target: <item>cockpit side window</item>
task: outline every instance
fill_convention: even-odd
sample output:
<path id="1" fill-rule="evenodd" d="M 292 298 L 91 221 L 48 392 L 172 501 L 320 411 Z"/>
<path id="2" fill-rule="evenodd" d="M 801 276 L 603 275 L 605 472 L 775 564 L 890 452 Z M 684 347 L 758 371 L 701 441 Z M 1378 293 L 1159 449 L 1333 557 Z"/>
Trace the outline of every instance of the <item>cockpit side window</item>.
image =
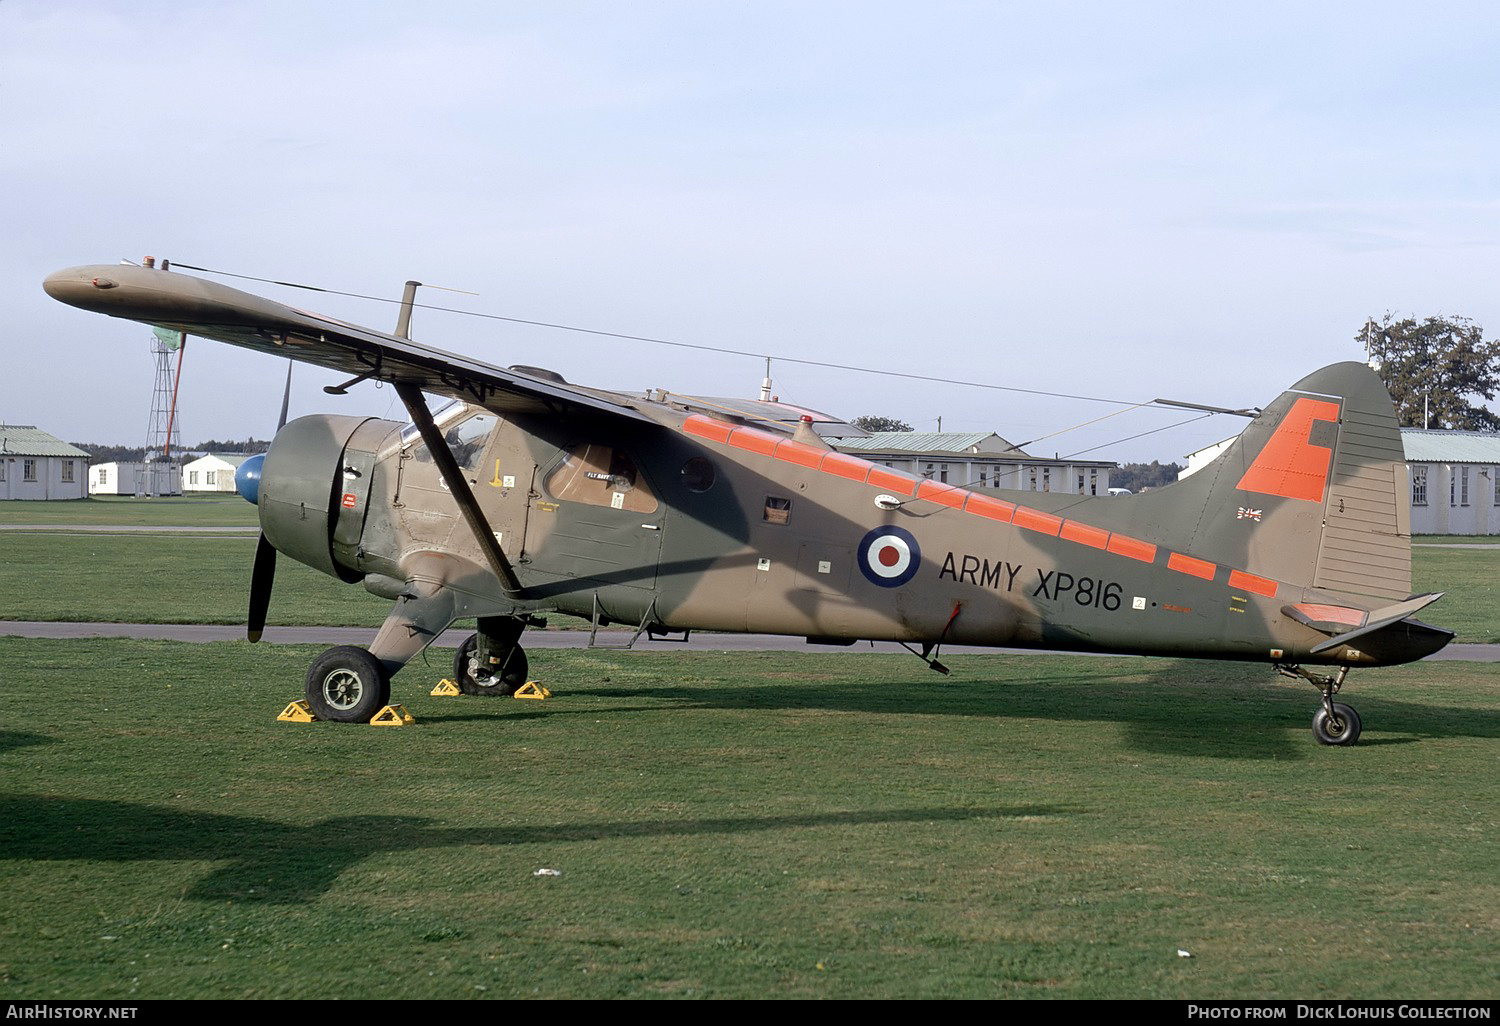
<path id="1" fill-rule="evenodd" d="M 557 499 L 644 513 L 654 512 L 658 507 L 657 500 L 631 457 L 623 451 L 606 445 L 583 443 L 568 449 L 562 462 L 549 473 L 544 483 L 547 493 Z"/>

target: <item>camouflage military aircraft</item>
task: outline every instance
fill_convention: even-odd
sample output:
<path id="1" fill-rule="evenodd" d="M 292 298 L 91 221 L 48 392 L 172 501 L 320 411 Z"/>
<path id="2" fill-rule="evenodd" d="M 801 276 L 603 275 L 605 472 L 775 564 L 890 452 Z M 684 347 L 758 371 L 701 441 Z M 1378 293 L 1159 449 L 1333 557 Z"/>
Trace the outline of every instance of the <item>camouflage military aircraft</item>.
<path id="1" fill-rule="evenodd" d="M 277 551 L 396 603 L 368 650 L 339 646 L 316 658 L 307 677 L 307 700 L 320 719 L 364 722 L 389 702 L 391 676 L 455 621 L 476 618 L 477 630 L 456 655 L 456 675 L 467 694 L 510 695 L 527 678 L 522 632 L 550 610 L 657 634 L 697 630 L 772 633 L 837 644 L 867 639 L 903 642 L 936 669 L 943 643 L 1252 660 L 1308 681 L 1323 693 L 1312 727 L 1322 744 L 1353 744 L 1362 728 L 1356 711 L 1335 699 L 1351 667 L 1401 664 L 1440 650 L 1453 634 L 1412 618 L 1440 595 L 1411 596 L 1409 511 L 1402 444 L 1387 393 L 1368 367 L 1346 362 L 1312 373 L 1269 404 L 1212 465 L 1174 486 L 1123 498 L 963 488 L 910 476 L 828 448 L 800 410 L 774 404 L 607 391 L 575 385 L 541 368 L 491 366 L 410 340 L 411 284 L 395 334 L 354 326 L 168 269 L 99 264 L 58 271 L 44 281 L 49 295 L 75 306 L 278 355 L 393 384 L 412 423 L 339 415 L 303 416 L 280 430 L 246 496 L 258 501 L 262 533 L 252 576 L 249 636 L 255 641 L 264 625 Z M 434 415 L 423 392 L 455 400 Z"/>

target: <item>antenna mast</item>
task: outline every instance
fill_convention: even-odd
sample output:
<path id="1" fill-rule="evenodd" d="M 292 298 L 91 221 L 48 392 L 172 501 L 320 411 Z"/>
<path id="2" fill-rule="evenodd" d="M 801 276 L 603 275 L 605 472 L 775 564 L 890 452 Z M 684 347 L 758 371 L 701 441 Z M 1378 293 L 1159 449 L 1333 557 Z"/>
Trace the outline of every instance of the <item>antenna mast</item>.
<path id="1" fill-rule="evenodd" d="M 135 495 L 148 497 L 181 494 L 181 460 L 173 458 L 174 450 L 180 450 L 180 427 L 175 416 L 176 390 L 186 338 L 185 333 L 153 327 L 152 352 L 155 367 L 155 381 L 141 473 L 136 482 Z M 155 266 L 155 258 L 147 256 L 143 263 L 147 268 Z M 175 353 L 178 369 L 175 376 L 172 366 Z M 166 270 L 169 265 L 164 259 L 161 269 Z"/>
<path id="2" fill-rule="evenodd" d="M 142 473 L 136 484 L 136 495 L 152 497 L 181 493 L 180 460 L 172 458 L 180 448 L 180 427 L 175 416 L 173 358 L 180 357 L 185 339 L 181 333 L 153 328 L 152 354 L 155 365 L 155 377 Z"/>

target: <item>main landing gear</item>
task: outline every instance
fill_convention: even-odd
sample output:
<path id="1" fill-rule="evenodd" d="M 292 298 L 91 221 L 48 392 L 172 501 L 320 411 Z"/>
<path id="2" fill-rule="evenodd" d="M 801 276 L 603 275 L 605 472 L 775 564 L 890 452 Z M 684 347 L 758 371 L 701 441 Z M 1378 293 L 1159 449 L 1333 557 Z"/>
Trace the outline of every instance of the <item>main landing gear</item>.
<path id="1" fill-rule="evenodd" d="M 513 695 L 528 679 L 528 658 L 518 639 L 527 626 L 545 627 L 545 620 L 535 617 L 506 617 L 478 618 L 479 632 L 469 637 L 456 652 L 454 663 L 454 677 L 461 691 L 467 695 L 505 697 Z"/>
<path id="2" fill-rule="evenodd" d="M 503 654 L 480 657 L 477 652 L 480 636 L 476 634 L 466 639 L 454 655 L 453 676 L 460 690 L 467 695 L 502 697 L 513 695 L 527 680 L 528 660 L 524 649 L 518 644 L 512 644 L 503 650 Z"/>
<path id="3" fill-rule="evenodd" d="M 338 722 L 368 722 L 389 703 L 390 680 L 381 662 L 364 649 L 351 646 L 339 646 L 323 652 L 310 666 L 306 682 L 306 696 L 309 708 L 317 719 Z"/>
<path id="4" fill-rule="evenodd" d="M 1350 746 L 1358 741 L 1362 728 L 1361 718 L 1353 707 L 1333 701 L 1333 696 L 1337 695 L 1349 672 L 1349 666 L 1341 666 L 1334 675 L 1319 675 L 1297 665 L 1287 666 L 1278 664 L 1275 670 L 1285 676 L 1304 679 L 1320 689 L 1322 696 L 1322 705 L 1315 714 L 1312 724 L 1313 735 L 1319 744 L 1334 746 Z"/>
<path id="5" fill-rule="evenodd" d="M 323 652 L 310 666 L 306 680 L 306 698 L 310 711 L 319 720 L 339 722 L 368 722 L 390 702 L 391 676 L 450 621 L 444 620 L 440 626 L 424 630 L 383 630 L 369 651 L 353 646 L 339 646 Z M 528 626 L 546 627 L 544 618 L 529 616 L 479 617 L 479 630 L 462 644 L 454 658 L 454 677 L 461 691 L 470 696 L 510 697 L 528 681 L 528 658 L 518 639 Z M 413 621 L 396 620 L 396 627 L 410 627 Z"/>

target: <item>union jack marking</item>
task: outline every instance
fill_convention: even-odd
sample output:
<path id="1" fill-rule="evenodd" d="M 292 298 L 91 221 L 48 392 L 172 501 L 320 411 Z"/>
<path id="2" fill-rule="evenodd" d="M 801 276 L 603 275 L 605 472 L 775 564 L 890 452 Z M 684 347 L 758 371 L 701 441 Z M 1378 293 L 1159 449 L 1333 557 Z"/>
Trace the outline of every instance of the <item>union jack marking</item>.
<path id="1" fill-rule="evenodd" d="M 1238 507 L 1237 519 L 1251 519 L 1257 522 L 1261 522 L 1263 515 L 1263 510 L 1243 507 Z"/>

